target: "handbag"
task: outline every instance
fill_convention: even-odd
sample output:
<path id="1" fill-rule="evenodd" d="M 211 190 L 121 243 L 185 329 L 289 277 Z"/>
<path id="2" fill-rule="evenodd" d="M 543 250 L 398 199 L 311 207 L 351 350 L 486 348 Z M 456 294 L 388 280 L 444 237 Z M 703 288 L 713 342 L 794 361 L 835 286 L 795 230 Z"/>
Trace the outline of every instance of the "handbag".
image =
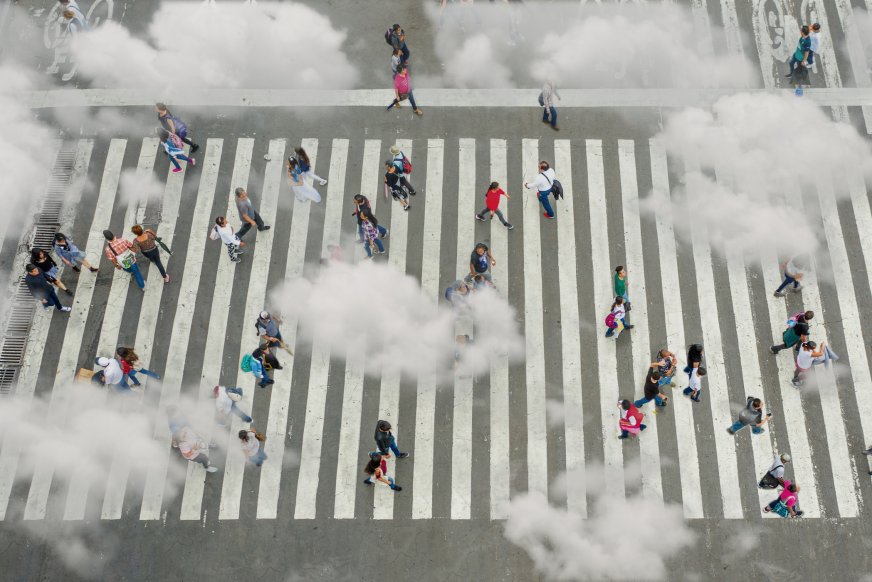
<path id="1" fill-rule="evenodd" d="M 399 93 L 399 101 L 404 101 L 408 99 L 409 95 L 409 93 Z"/>
<path id="2" fill-rule="evenodd" d="M 790 513 L 787 505 L 781 500 L 780 499 L 772 511 L 784 518 L 790 517 Z"/>

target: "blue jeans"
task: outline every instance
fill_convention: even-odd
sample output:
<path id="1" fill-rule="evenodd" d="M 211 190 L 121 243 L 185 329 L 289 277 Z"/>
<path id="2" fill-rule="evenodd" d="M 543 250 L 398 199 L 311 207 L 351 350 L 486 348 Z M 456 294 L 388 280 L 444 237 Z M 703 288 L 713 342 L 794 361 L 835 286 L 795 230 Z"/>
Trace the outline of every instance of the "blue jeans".
<path id="1" fill-rule="evenodd" d="M 414 98 L 413 92 L 411 89 L 408 94 L 408 99 L 412 107 L 413 112 L 418 109 Z M 387 107 L 388 111 L 400 102 L 395 98 L 393 102 Z"/>
<path id="2" fill-rule="evenodd" d="M 248 458 L 249 462 L 250 462 L 259 467 L 267 458 L 267 456 L 263 449 L 263 445 L 260 447 L 255 455 Z"/>
<path id="3" fill-rule="evenodd" d="M 796 279 L 790 276 L 786 273 L 784 273 L 784 279 L 783 281 L 776 291 L 776 293 L 779 293 L 789 285 L 792 284 L 795 289 L 799 287 L 799 281 Z"/>
<path id="4" fill-rule="evenodd" d="M 796 59 L 795 56 L 791 56 L 790 60 L 789 61 L 789 73 L 792 75 L 794 71 L 798 65 L 802 61 Z"/>
<path id="5" fill-rule="evenodd" d="M 746 426 L 739 421 L 735 421 L 731 426 L 730 429 L 734 434 Z M 753 434 L 762 434 L 763 430 L 761 427 L 753 426 L 751 428 Z"/>
<path id="6" fill-rule="evenodd" d="M 380 237 L 383 238 L 387 233 L 387 229 L 380 224 L 375 226 Z M 358 225 L 358 235 L 361 240 L 365 239 L 363 233 L 362 223 Z"/>
<path id="7" fill-rule="evenodd" d="M 53 305 L 57 310 L 61 310 L 63 306 L 60 301 L 53 287 L 46 295 L 44 298 L 46 302 L 42 304 L 47 310 Z"/>
<path id="8" fill-rule="evenodd" d="M 638 408 L 649 402 L 654 399 L 655 405 L 659 406 L 663 406 L 663 400 L 658 393 L 652 400 L 644 396 L 634 402 L 634 407 Z"/>
<path id="9" fill-rule="evenodd" d="M 550 190 L 546 191 L 540 191 L 537 195 L 538 200 L 549 217 L 554 217 L 554 212 L 552 208 L 549 200 Z"/>
<path id="10" fill-rule="evenodd" d="M 397 456 L 402 454 L 397 445 L 395 437 L 391 435 L 391 439 L 388 448 Z M 382 454 L 386 454 L 389 451 L 385 450 L 380 451 Z"/>
<path id="11" fill-rule="evenodd" d="M 128 269 L 123 269 L 132 275 L 137 285 L 144 290 L 145 282 L 138 266 L 139 265 L 135 263 Z"/>
<path id="12" fill-rule="evenodd" d="M 136 374 L 140 372 L 145 375 L 156 379 L 160 379 L 159 375 L 152 371 L 143 368 L 139 370 L 131 370 L 124 378 L 123 382 L 126 386 L 126 381 L 128 377 L 132 381 L 135 386 L 140 386 L 140 383 L 136 377 Z"/>
<path id="13" fill-rule="evenodd" d="M 555 107 L 551 106 L 552 107 L 544 107 L 543 112 L 543 119 L 542 117 L 543 122 L 549 121 L 549 109 L 550 111 L 550 124 L 552 127 L 556 127 L 557 121 L 557 112 Z"/>
<path id="14" fill-rule="evenodd" d="M 383 242 L 377 237 L 372 241 L 364 241 L 364 248 L 366 252 L 368 257 L 372 257 L 372 250 L 371 246 L 373 242 L 377 247 L 380 252 L 384 252 Z"/>
<path id="15" fill-rule="evenodd" d="M 191 162 L 190 158 L 183 154 L 178 154 L 175 156 L 169 156 L 170 160 L 176 169 L 181 169 L 181 167 L 177 160 L 179 158 L 189 163 Z"/>
<path id="16" fill-rule="evenodd" d="M 395 482 L 393 478 L 389 476 L 386 476 L 386 477 L 390 483 L 391 490 L 392 489 L 393 489 L 395 485 Z M 374 484 L 371 477 L 370 477 L 365 480 L 365 483 L 370 484 Z"/>
<path id="17" fill-rule="evenodd" d="M 658 387 L 662 387 L 663 386 L 671 383 L 672 381 L 672 377 L 670 376 L 662 375 L 660 379 L 659 381 L 658 379 Z"/>

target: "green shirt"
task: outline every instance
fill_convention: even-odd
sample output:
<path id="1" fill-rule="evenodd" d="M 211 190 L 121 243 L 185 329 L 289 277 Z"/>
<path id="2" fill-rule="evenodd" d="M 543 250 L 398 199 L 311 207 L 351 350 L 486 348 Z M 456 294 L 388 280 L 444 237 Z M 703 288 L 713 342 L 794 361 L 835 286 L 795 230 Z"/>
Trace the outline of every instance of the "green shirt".
<path id="1" fill-rule="evenodd" d="M 621 279 L 619 275 L 615 272 L 614 279 L 614 286 L 615 296 L 619 296 L 623 297 L 626 293 L 626 279 Z"/>

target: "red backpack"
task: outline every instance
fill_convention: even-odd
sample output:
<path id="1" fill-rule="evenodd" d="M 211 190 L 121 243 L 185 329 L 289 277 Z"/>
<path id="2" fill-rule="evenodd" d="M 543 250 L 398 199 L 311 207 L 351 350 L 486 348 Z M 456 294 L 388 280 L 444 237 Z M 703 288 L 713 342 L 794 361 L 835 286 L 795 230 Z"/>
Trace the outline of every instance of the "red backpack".
<path id="1" fill-rule="evenodd" d="M 604 321 L 605 324 L 608 328 L 613 329 L 618 327 L 615 320 L 616 318 L 615 313 L 609 313 L 606 317 Z"/>

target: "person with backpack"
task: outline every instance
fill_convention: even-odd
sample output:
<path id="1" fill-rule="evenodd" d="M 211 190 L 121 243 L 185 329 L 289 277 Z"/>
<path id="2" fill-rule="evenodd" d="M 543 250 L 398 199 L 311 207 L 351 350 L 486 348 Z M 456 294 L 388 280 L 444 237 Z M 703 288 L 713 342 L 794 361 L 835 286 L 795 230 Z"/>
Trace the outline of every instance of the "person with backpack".
<path id="1" fill-rule="evenodd" d="M 764 513 L 768 513 L 773 511 L 782 517 L 787 518 L 798 518 L 802 516 L 803 512 L 799 510 L 798 500 L 799 486 L 786 479 L 784 482 L 784 488 L 779 496 L 769 504 L 763 507 Z"/>
<path id="2" fill-rule="evenodd" d="M 557 112 L 554 106 L 554 97 L 561 99 L 552 81 L 546 79 L 539 97 L 539 103 L 543 108 L 542 123 L 550 123 L 550 127 L 555 131 L 559 131 L 557 124 Z"/>
<path id="3" fill-rule="evenodd" d="M 752 434 L 761 434 L 765 432 L 763 426 L 772 416 L 771 412 L 763 416 L 763 401 L 759 398 L 747 396 L 746 406 L 740 412 L 737 420 L 726 430 L 730 435 L 734 435 L 746 426 L 751 426 Z"/>
<path id="4" fill-rule="evenodd" d="M 398 146 L 394 145 L 390 147 L 390 153 L 393 157 L 393 162 L 396 168 L 400 183 L 406 188 L 410 195 L 415 196 L 416 192 L 407 176 L 411 174 L 412 170 L 411 162 L 399 148 Z"/>
<path id="5" fill-rule="evenodd" d="M 629 319 L 629 313 L 631 309 L 630 301 L 627 292 L 627 276 L 623 265 L 615 267 L 613 279 L 613 289 L 615 296 L 621 296 L 624 300 L 625 309 L 626 313 L 625 318 L 625 322 L 628 327 L 632 328 Z"/>
<path id="6" fill-rule="evenodd" d="M 800 344 L 808 340 L 809 330 L 809 326 L 808 322 L 815 316 L 812 310 L 793 315 L 787 322 L 787 327 L 782 334 L 783 344 L 770 346 L 770 351 L 774 354 L 778 354 L 781 350 L 793 347 L 794 351 L 798 351 Z"/>
<path id="7" fill-rule="evenodd" d="M 173 172 L 176 173 L 181 172 L 181 167 L 178 161 L 180 159 L 186 161 L 192 167 L 196 165 L 196 160 L 185 155 L 178 137 L 174 134 L 171 134 L 165 130 L 161 130 L 159 134 L 162 146 L 174 167 Z"/>
<path id="8" fill-rule="evenodd" d="M 413 92 L 407 67 L 402 64 L 398 69 L 394 79 L 395 100 L 385 109 L 388 111 L 407 99 L 410 101 L 414 113 L 419 116 L 423 116 L 423 111 L 417 107 Z"/>
<path id="9" fill-rule="evenodd" d="M 269 376 L 266 367 L 264 351 L 260 346 L 250 354 L 244 355 L 239 368 L 244 372 L 249 372 L 253 374 L 258 382 L 259 387 L 264 388 L 268 385 L 275 383 Z"/>
<path id="10" fill-rule="evenodd" d="M 485 195 L 485 208 L 475 215 L 475 218 L 480 221 L 486 221 L 485 213 L 489 213 L 489 219 L 492 220 L 495 214 L 506 228 L 510 230 L 514 228 L 513 225 L 506 221 L 505 217 L 499 209 L 499 205 L 503 196 L 510 200 L 510 197 L 500 186 L 498 182 L 491 182 Z"/>
<path id="11" fill-rule="evenodd" d="M 259 468 L 267 458 L 267 456 L 261 445 L 266 439 L 265 435 L 256 431 L 253 426 L 248 429 L 241 429 L 238 434 L 241 443 L 241 447 L 243 452 L 247 458 L 247 460 Z"/>
<path id="12" fill-rule="evenodd" d="M 624 298 L 617 296 L 615 299 L 605 320 L 605 324 L 607 328 L 605 336 L 608 338 L 614 336 L 616 340 L 624 329 L 629 329 L 633 326 L 627 326 L 625 319 L 625 315 Z"/>
<path id="13" fill-rule="evenodd" d="M 384 246 L 379 236 L 378 225 L 377 219 L 365 211 L 361 211 L 359 217 L 361 224 L 361 228 L 363 235 L 363 243 L 368 259 L 373 259 L 373 254 L 381 254 L 385 253 Z"/>
<path id="14" fill-rule="evenodd" d="M 221 240 L 226 247 L 231 262 L 241 262 L 240 254 L 244 252 L 241 247 L 245 245 L 234 232 L 232 227 L 224 216 L 217 216 L 214 224 L 209 236 L 211 240 Z"/>
<path id="15" fill-rule="evenodd" d="M 399 202 L 405 211 L 410 210 L 410 204 L 408 200 L 409 195 L 401 183 L 397 173 L 397 169 L 392 160 L 386 160 L 385 164 L 386 172 L 384 178 L 385 187 L 390 193 L 391 197 Z"/>
<path id="16" fill-rule="evenodd" d="M 774 489 L 780 486 L 784 487 L 785 483 L 784 477 L 785 469 L 785 465 L 791 461 L 791 456 L 787 453 L 779 454 L 777 450 L 773 450 L 774 459 L 772 464 L 760 480 L 757 487 L 764 489 Z"/>
<path id="17" fill-rule="evenodd" d="M 776 297 L 784 297 L 783 291 L 787 286 L 792 285 L 793 292 L 798 292 L 801 288 L 801 281 L 807 269 L 805 256 L 797 256 L 790 259 L 783 267 L 784 278 L 781 284 L 775 291 L 773 295 Z"/>
<path id="18" fill-rule="evenodd" d="M 535 188 L 537 192 L 537 198 L 544 210 L 543 216 L 549 219 L 555 219 L 555 214 L 548 198 L 555 186 L 556 174 L 547 161 L 539 161 L 539 172 L 532 182 L 525 182 L 523 186 L 527 189 L 531 189 Z"/>
<path id="19" fill-rule="evenodd" d="M 635 437 L 639 435 L 641 431 L 645 430 L 647 426 L 641 422 L 644 418 L 644 414 L 628 400 L 622 400 L 618 402 L 618 406 L 620 413 L 619 426 L 621 433 L 618 439 L 627 439 L 631 434 Z"/>
<path id="20" fill-rule="evenodd" d="M 358 241 L 364 242 L 361 214 L 362 211 L 368 216 L 372 216 L 371 206 L 369 200 L 364 196 L 360 194 L 356 194 L 353 198 L 353 204 L 355 208 L 351 215 L 356 217 L 358 228 Z M 379 234 L 382 239 L 386 238 L 389 234 L 389 230 L 380 224 L 375 224 L 376 228 Z"/>
<path id="21" fill-rule="evenodd" d="M 170 112 L 164 103 L 158 102 L 155 106 L 158 116 L 159 121 L 164 130 L 170 133 L 177 135 L 182 142 L 189 145 L 192 155 L 201 147 L 187 137 L 188 131 L 187 125 L 181 120 Z"/>
<path id="22" fill-rule="evenodd" d="M 464 279 L 467 283 L 471 283 L 476 276 L 480 275 L 484 277 L 487 281 L 492 282 L 492 277 L 491 268 L 496 265 L 496 260 L 490 252 L 489 247 L 484 243 L 481 242 L 476 244 L 470 258 L 469 272 Z"/>
<path id="23" fill-rule="evenodd" d="M 81 271 L 80 265 L 86 267 L 93 273 L 98 272 L 98 268 L 93 266 L 87 261 L 85 253 L 78 248 L 70 237 L 59 231 L 55 236 L 52 249 L 65 265 L 71 267 L 76 273 Z"/>
<path id="24" fill-rule="evenodd" d="M 145 289 L 145 282 L 137 263 L 133 244 L 129 241 L 123 238 L 118 238 L 109 230 L 103 230 L 104 237 L 107 241 L 107 245 L 104 252 L 105 256 L 111 261 L 116 269 L 123 270 L 131 274 L 136 283 L 143 292 Z"/>
<path id="25" fill-rule="evenodd" d="M 402 486 L 396 485 L 393 478 L 387 476 L 387 465 L 386 460 L 382 454 L 378 452 L 372 452 L 369 454 L 370 460 L 364 468 L 364 474 L 369 475 L 362 482 L 367 485 L 374 485 L 373 478 L 378 481 L 388 486 L 393 491 L 398 492 L 402 490 Z"/>
<path id="26" fill-rule="evenodd" d="M 216 385 L 213 389 L 213 398 L 215 399 L 216 417 L 218 424 L 225 426 L 231 412 L 239 417 L 244 423 L 252 423 L 252 417 L 247 414 L 239 408 L 238 404 L 241 400 L 243 396 L 243 389 L 239 387 L 224 387 Z"/>
<path id="27" fill-rule="evenodd" d="M 319 176 L 313 172 L 310 160 L 305 150 L 301 147 L 295 147 L 296 159 L 303 176 L 310 178 L 313 181 L 318 180 L 320 186 L 324 186 L 328 184 L 328 180 Z"/>
<path id="28" fill-rule="evenodd" d="M 402 65 L 406 65 L 410 57 L 410 50 L 409 50 L 405 40 L 405 33 L 399 24 L 394 24 L 385 32 L 385 41 L 391 46 L 394 51 L 399 50 L 402 56 L 400 63 Z"/>
<path id="29" fill-rule="evenodd" d="M 66 313 L 71 312 L 71 307 L 63 306 L 54 289 L 54 286 L 44 272 L 35 265 L 28 263 L 25 267 L 26 275 L 25 273 L 24 281 L 33 299 L 40 301 L 45 309 L 49 309 L 53 306 L 59 311 Z"/>
<path id="30" fill-rule="evenodd" d="M 660 379 L 658 385 L 661 386 L 667 385 L 674 386 L 673 377 L 677 368 L 675 355 L 664 348 L 659 351 L 657 357 L 657 361 L 651 363 L 649 367 L 657 369 L 660 373 Z"/>
<path id="31" fill-rule="evenodd" d="M 654 368 L 650 368 L 646 376 L 645 383 L 643 387 L 643 395 L 640 399 L 636 400 L 633 404 L 636 408 L 640 408 L 652 400 L 655 402 L 655 406 L 660 407 L 665 407 L 668 403 L 668 397 L 664 394 L 660 392 L 660 382 L 661 376 L 659 371 Z"/>

